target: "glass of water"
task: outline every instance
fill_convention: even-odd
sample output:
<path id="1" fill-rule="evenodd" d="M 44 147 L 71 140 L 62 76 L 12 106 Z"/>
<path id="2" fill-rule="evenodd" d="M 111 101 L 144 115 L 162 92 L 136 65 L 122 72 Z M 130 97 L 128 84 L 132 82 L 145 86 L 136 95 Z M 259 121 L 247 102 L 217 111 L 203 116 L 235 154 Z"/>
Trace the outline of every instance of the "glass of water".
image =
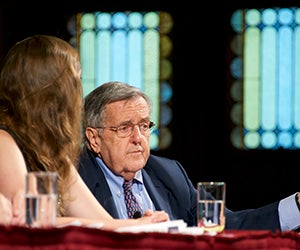
<path id="1" fill-rule="evenodd" d="M 225 182 L 217 182 L 211 181 L 213 182 L 201 182 L 197 183 L 197 193 L 198 199 L 197 214 L 197 219 L 198 227 L 202 228 L 204 232 L 209 234 L 214 235 L 223 231 L 225 227 L 225 202 L 226 186 Z"/>
<path id="2" fill-rule="evenodd" d="M 42 172 L 29 172 L 26 176 L 26 223 L 29 227 L 40 228 L 54 227 L 56 224 L 57 198 L 57 188 L 58 176 L 56 172 L 40 171 Z"/>

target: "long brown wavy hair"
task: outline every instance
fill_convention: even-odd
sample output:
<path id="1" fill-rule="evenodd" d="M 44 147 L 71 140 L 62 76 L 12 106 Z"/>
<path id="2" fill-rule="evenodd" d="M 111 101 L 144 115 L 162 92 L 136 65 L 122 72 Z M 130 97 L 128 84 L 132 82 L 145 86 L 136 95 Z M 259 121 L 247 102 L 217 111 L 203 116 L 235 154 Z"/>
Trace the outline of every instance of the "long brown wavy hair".
<path id="1" fill-rule="evenodd" d="M 58 190 L 59 198 L 58 214 L 63 215 L 63 203 L 66 198 L 64 194 L 68 188 L 63 182 L 70 175 L 71 162 L 77 167 L 76 161 L 80 150 L 82 105 L 81 67 L 78 53 L 69 43 L 57 37 L 42 35 L 35 35 L 16 43 L 8 52 L 3 61 L 0 76 L 0 124 L 5 125 L 16 134 L 27 165 L 28 171 L 56 171 L 59 176 Z"/>

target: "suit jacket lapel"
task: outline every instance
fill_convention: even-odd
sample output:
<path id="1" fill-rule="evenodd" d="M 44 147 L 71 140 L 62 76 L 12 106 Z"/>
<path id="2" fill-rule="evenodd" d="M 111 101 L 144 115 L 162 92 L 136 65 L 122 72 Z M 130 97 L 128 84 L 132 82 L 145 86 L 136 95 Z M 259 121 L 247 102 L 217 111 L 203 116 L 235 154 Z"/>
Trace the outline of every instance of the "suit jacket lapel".
<path id="1" fill-rule="evenodd" d="M 89 175 L 91 177 L 89 180 L 89 186 L 91 186 L 95 196 L 104 208 L 110 213 L 113 218 L 118 218 L 118 214 L 116 206 L 111 192 L 108 184 L 102 171 L 100 167 L 99 167 L 94 155 L 88 150 L 86 150 L 87 155 L 89 156 L 85 158 L 90 160 L 85 161 L 85 163 L 89 166 L 85 167 L 90 170 Z M 104 186 L 103 183 L 107 183 Z"/>
<path id="2" fill-rule="evenodd" d="M 118 214 L 116 206 L 114 202 L 114 200 L 111 192 L 109 188 L 108 183 L 107 185 L 103 185 L 100 187 L 99 183 L 98 185 L 99 191 L 99 195 L 102 206 L 110 213 L 113 218 L 118 218 Z M 104 181 L 106 181 L 105 179 Z M 103 173 L 102 174 L 103 176 Z"/>
<path id="3" fill-rule="evenodd" d="M 169 214 L 170 219 L 173 219 L 172 212 L 168 200 L 168 193 L 164 190 L 166 189 L 161 188 L 161 183 L 155 180 L 157 180 L 158 179 L 154 178 L 151 179 L 151 173 L 149 173 L 144 169 L 142 169 L 143 179 L 145 187 L 146 188 L 151 199 L 155 206 L 156 210 L 163 210 Z"/>

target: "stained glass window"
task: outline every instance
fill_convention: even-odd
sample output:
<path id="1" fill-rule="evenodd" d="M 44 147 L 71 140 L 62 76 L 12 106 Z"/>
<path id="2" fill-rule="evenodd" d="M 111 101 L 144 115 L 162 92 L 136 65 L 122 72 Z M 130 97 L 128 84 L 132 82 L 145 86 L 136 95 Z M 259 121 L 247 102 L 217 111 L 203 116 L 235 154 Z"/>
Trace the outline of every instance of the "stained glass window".
<path id="1" fill-rule="evenodd" d="M 232 125 L 231 136 L 231 142 L 237 149 L 300 149 L 300 8 L 264 8 L 260 9 L 238 9 L 231 15 L 231 27 L 233 34 L 230 46 L 230 78 L 231 116 Z"/>
<path id="2" fill-rule="evenodd" d="M 128 83 L 137 87 L 143 91 L 151 98 L 153 105 L 151 120 L 157 125 L 154 131 L 151 135 L 150 146 L 152 150 L 159 150 L 168 148 L 172 142 L 172 134 L 169 128 L 172 118 L 172 111 L 171 102 L 173 94 L 172 89 L 172 64 L 170 57 L 172 53 L 173 45 L 170 34 L 172 30 L 173 24 L 172 16 L 168 13 L 159 11 L 143 12 L 105 12 L 97 11 L 99 12 L 79 13 L 70 20 L 69 25 L 69 31 L 73 36 L 70 42 L 74 44 L 78 49 L 80 54 L 82 66 L 82 80 L 84 96 L 96 87 L 108 81 L 119 81 Z"/>

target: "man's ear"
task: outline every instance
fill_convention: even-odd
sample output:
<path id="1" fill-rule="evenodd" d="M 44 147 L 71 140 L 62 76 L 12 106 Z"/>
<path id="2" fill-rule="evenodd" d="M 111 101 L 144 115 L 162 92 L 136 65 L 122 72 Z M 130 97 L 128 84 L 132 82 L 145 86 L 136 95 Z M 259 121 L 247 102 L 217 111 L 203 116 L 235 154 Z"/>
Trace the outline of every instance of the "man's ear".
<path id="1" fill-rule="evenodd" d="M 99 137 L 99 135 L 97 129 L 92 128 L 88 127 L 85 131 L 85 134 L 89 142 L 91 148 L 94 152 L 98 154 L 100 151 L 101 141 Z"/>

